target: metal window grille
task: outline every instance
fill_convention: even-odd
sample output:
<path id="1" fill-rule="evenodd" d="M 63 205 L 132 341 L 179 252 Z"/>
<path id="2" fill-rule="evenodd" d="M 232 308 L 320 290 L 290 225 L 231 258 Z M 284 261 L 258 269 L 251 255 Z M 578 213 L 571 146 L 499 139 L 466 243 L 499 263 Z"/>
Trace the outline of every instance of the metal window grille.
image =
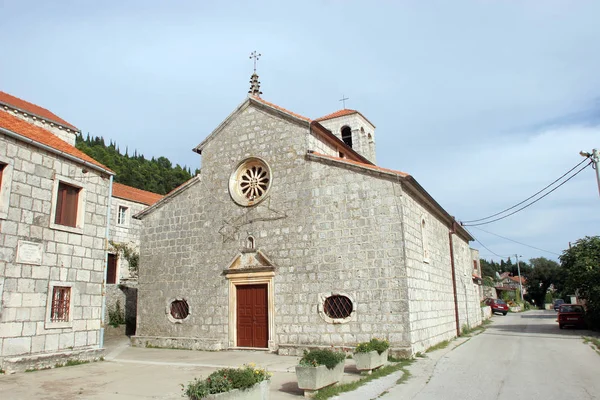
<path id="1" fill-rule="evenodd" d="M 352 302 L 348 297 L 340 295 L 333 295 L 325 299 L 324 306 L 324 313 L 331 318 L 336 319 L 341 319 L 346 318 L 350 316 L 353 310 L 353 306 Z"/>
<path id="2" fill-rule="evenodd" d="M 70 299 L 71 287 L 63 287 L 57 286 L 53 288 L 52 302 L 51 315 L 51 322 L 68 322 L 69 320 Z"/>
<path id="3" fill-rule="evenodd" d="M 189 307 L 186 301 L 184 300 L 176 300 L 171 303 L 171 305 L 170 312 L 172 317 L 176 319 L 185 319 L 189 314 Z"/>

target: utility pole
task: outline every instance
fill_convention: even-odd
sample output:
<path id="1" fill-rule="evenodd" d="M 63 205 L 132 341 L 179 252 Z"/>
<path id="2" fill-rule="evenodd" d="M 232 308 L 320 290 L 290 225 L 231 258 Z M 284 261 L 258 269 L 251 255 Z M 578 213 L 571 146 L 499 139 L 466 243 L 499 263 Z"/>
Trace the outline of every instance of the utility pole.
<path id="1" fill-rule="evenodd" d="M 587 152 L 581 151 L 580 153 L 583 157 L 587 157 L 591 159 L 594 164 L 593 167 L 596 171 L 596 175 L 597 179 L 599 194 L 600 196 L 600 151 L 597 149 L 593 149 L 591 154 Z"/>
<path id="2" fill-rule="evenodd" d="M 521 299 L 524 304 L 524 297 L 523 293 L 522 280 L 520 270 L 519 255 L 515 254 L 517 262 L 518 273 L 520 290 Z"/>

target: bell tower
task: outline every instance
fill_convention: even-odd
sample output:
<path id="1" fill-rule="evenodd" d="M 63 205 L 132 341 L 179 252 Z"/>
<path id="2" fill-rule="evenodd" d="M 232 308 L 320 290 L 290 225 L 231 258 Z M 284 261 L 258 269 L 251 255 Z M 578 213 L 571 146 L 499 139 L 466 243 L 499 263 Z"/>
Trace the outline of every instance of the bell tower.
<path id="1" fill-rule="evenodd" d="M 355 151 L 370 161 L 374 164 L 376 163 L 375 138 L 375 126 L 365 117 L 360 112 L 350 109 L 343 109 L 315 120 L 332 132 L 332 133 Z"/>

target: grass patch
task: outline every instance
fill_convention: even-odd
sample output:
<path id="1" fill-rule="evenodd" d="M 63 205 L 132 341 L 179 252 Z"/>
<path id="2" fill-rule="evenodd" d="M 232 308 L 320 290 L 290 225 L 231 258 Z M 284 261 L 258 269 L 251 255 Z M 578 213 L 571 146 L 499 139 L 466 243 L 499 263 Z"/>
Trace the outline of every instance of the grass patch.
<path id="1" fill-rule="evenodd" d="M 5 374 L 5 371 L 2 369 L 0 369 L 0 374 Z"/>
<path id="2" fill-rule="evenodd" d="M 435 345 L 428 348 L 425 352 L 427 353 L 438 350 L 446 348 L 450 343 L 450 340 L 445 340 Z"/>
<path id="3" fill-rule="evenodd" d="M 589 344 L 591 348 L 595 350 L 599 355 L 600 353 L 600 339 L 591 337 L 583 337 L 583 340 L 585 344 Z"/>
<path id="4" fill-rule="evenodd" d="M 85 364 L 87 364 L 91 362 L 87 360 L 67 360 L 67 362 L 63 363 L 59 363 L 55 364 L 54 368 L 59 368 L 64 367 L 75 366 Z"/>
<path id="5" fill-rule="evenodd" d="M 411 374 L 404 368 L 413 363 L 414 359 L 401 359 L 400 361 L 394 364 L 381 367 L 373 371 L 371 375 L 366 375 L 357 381 L 338 385 L 330 386 L 319 390 L 314 397 L 317 400 L 324 400 L 337 395 L 341 393 L 355 390 L 359 387 L 371 381 L 391 374 L 398 371 L 403 371 L 404 375 L 398 381 L 399 384 L 405 381 L 404 377 Z"/>
<path id="6" fill-rule="evenodd" d="M 471 336 L 471 335 L 483 332 L 492 323 L 491 319 L 487 319 L 489 320 L 484 320 L 481 325 L 474 327 L 468 327 L 467 325 L 463 325 L 460 336 Z"/>

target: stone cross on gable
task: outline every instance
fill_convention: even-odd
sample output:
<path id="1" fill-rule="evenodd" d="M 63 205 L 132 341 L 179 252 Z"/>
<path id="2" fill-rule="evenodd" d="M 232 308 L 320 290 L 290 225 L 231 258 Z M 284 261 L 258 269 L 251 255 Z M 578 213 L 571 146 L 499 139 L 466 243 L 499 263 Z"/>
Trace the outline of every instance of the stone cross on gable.
<path id="1" fill-rule="evenodd" d="M 253 60 L 254 64 L 254 73 L 256 73 L 256 70 L 257 62 L 262 55 L 262 54 L 256 52 L 258 51 L 253 51 L 250 55 L 249 59 L 255 59 Z"/>
<path id="2" fill-rule="evenodd" d="M 342 102 L 343 102 L 343 108 L 346 109 L 345 105 L 345 101 L 350 99 L 348 98 L 343 95 L 342 94 L 342 99 L 338 100 Z"/>

